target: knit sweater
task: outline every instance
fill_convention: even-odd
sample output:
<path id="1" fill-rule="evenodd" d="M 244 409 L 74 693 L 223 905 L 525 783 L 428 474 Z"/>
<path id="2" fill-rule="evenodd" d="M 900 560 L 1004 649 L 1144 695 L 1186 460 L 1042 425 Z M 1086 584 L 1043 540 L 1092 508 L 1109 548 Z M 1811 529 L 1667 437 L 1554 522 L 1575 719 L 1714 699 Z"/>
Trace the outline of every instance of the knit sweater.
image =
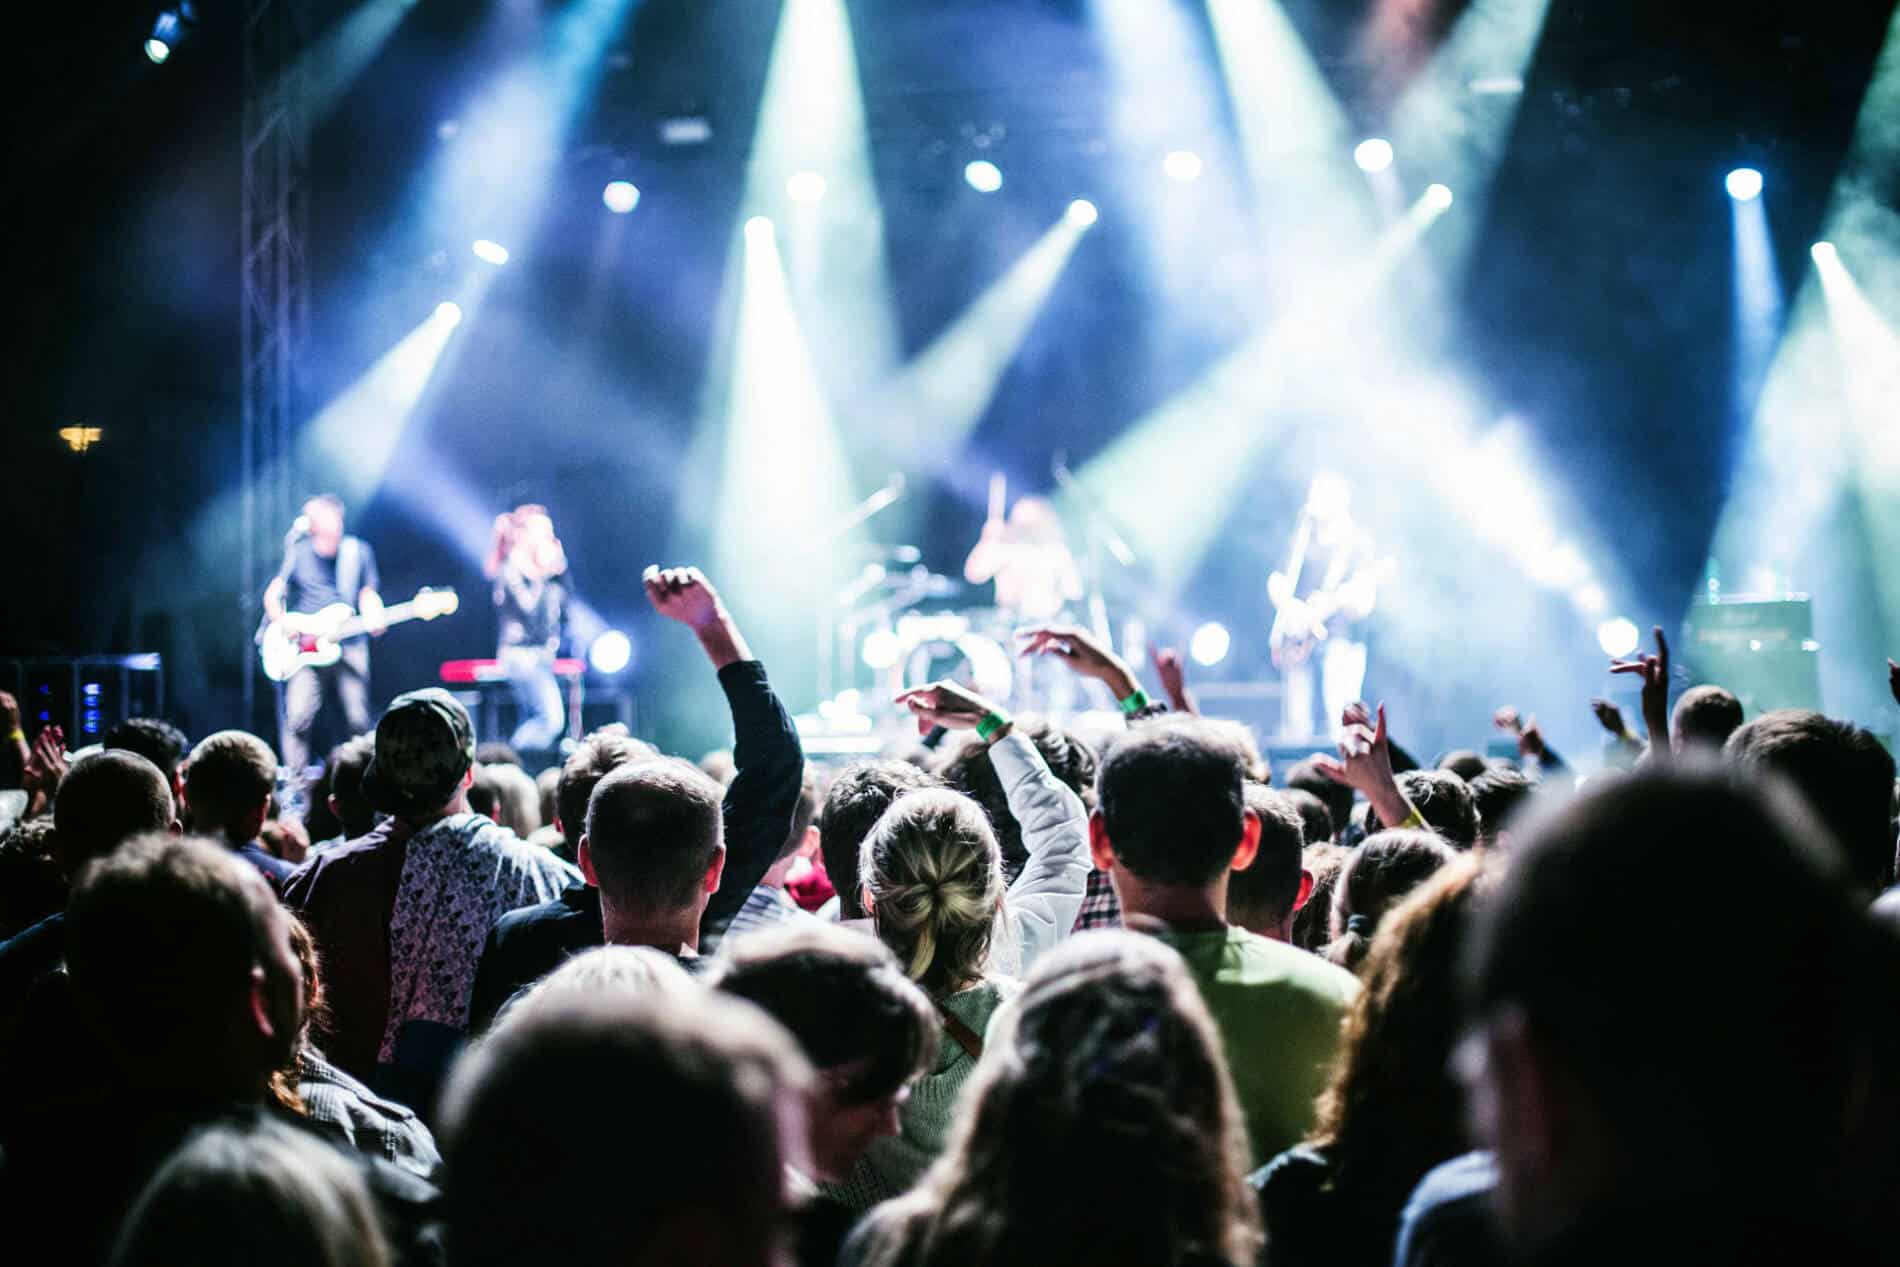
<path id="1" fill-rule="evenodd" d="M 845 1178 L 826 1187 L 827 1194 L 858 1214 L 909 1189 L 942 1151 L 959 1095 L 975 1068 L 975 1060 L 946 1033 L 933 1070 L 915 1083 L 910 1098 L 902 1110 L 898 1135 L 878 1139 Z M 998 1007 L 1021 990 L 1019 984 L 1009 977 L 992 977 L 942 1000 L 943 1006 L 978 1034 L 985 1034 Z"/>

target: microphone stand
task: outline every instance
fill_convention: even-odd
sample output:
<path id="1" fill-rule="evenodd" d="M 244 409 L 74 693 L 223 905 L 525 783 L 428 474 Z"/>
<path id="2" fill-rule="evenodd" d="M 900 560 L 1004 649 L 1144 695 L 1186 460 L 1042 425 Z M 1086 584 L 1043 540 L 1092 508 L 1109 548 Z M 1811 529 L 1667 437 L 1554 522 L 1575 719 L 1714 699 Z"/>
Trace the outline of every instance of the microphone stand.
<path id="1" fill-rule="evenodd" d="M 841 519 L 820 533 L 791 557 L 793 562 L 803 561 L 834 545 L 854 530 L 888 508 L 903 497 L 906 487 L 906 477 L 898 471 L 879 489 L 864 499 Z M 818 613 L 817 637 L 819 658 L 818 695 L 820 700 L 830 699 L 834 693 L 838 661 L 836 608 L 833 602 L 817 603 Z"/>

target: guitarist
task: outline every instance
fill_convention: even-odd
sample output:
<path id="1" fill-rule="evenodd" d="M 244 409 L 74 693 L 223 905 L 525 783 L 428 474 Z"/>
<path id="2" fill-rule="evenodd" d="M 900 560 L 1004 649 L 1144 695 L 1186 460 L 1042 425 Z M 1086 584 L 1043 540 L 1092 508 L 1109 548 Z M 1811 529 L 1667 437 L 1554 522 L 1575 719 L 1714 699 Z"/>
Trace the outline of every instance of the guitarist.
<path id="1" fill-rule="evenodd" d="M 335 494 L 324 493 L 309 498 L 287 537 L 284 564 L 263 595 L 264 612 L 273 620 L 317 612 L 339 601 L 356 609 L 373 635 L 383 633 L 383 611 L 375 553 L 367 543 L 344 532 L 344 504 Z M 284 684 L 281 740 L 285 764 L 299 779 L 305 775 L 311 756 L 310 739 L 329 687 L 334 689 L 351 736 L 364 733 L 372 727 L 369 706 L 369 649 L 367 637 L 359 636 L 342 642 L 339 662 L 327 667 L 304 666 L 296 670 Z"/>

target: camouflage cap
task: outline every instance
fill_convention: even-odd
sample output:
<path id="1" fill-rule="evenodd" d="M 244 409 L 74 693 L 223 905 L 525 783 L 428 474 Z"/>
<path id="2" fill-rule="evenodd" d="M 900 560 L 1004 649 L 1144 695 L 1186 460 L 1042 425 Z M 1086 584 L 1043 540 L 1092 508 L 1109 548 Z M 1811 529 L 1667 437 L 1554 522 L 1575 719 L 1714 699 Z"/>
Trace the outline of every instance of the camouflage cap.
<path id="1" fill-rule="evenodd" d="M 363 776 L 363 788 L 373 809 L 397 815 L 421 814 L 440 809 L 474 762 L 475 740 L 471 718 L 462 704 L 442 688 L 428 688 L 402 694 L 392 701 L 375 728 L 375 752 Z"/>

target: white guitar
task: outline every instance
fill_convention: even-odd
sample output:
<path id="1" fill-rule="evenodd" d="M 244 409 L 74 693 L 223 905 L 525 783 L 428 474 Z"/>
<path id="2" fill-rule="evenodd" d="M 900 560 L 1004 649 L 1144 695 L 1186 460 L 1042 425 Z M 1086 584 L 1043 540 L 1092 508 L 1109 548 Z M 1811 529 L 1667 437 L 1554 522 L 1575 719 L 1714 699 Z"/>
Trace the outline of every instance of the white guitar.
<path id="1" fill-rule="evenodd" d="M 269 623 L 258 637 L 259 649 L 265 676 L 280 683 L 302 668 L 330 666 L 341 658 L 341 642 L 368 632 L 368 623 L 346 603 L 335 603 L 315 613 L 290 613 Z M 382 624 L 389 627 L 412 620 L 432 620 L 458 611 L 459 599 L 454 590 L 422 588 L 411 600 L 384 608 Z"/>

